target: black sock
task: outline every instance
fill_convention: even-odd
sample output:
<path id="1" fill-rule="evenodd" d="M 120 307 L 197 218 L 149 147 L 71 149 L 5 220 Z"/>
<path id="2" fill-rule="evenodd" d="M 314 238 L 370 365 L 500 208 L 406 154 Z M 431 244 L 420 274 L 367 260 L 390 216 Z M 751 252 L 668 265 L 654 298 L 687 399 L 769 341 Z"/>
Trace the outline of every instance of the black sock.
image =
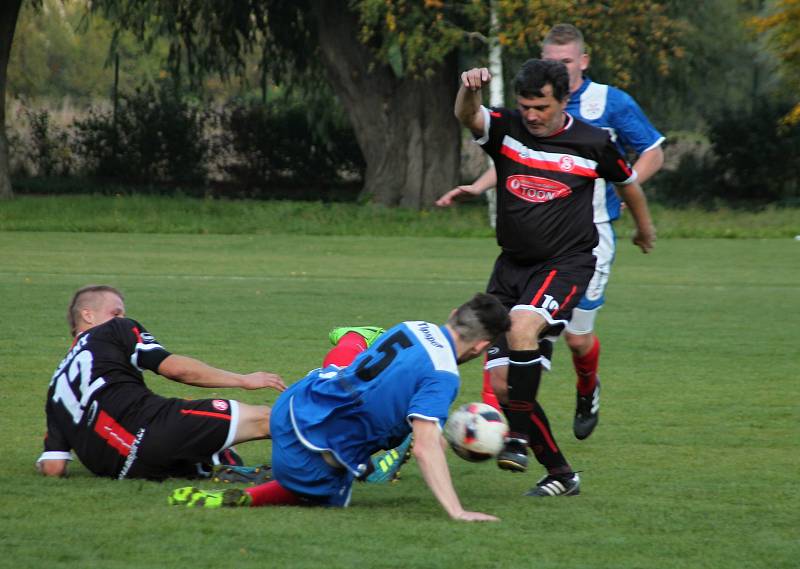
<path id="1" fill-rule="evenodd" d="M 530 446 L 537 461 L 545 467 L 550 474 L 568 474 L 573 472 L 571 467 L 561 452 L 556 442 L 544 411 L 539 402 L 535 402 L 531 416 L 529 436 Z"/>
<path id="2" fill-rule="evenodd" d="M 531 429 L 531 417 L 541 377 L 540 354 L 538 350 L 509 350 L 508 387 L 508 403 L 502 406 L 509 423 L 510 437 L 527 440 Z"/>

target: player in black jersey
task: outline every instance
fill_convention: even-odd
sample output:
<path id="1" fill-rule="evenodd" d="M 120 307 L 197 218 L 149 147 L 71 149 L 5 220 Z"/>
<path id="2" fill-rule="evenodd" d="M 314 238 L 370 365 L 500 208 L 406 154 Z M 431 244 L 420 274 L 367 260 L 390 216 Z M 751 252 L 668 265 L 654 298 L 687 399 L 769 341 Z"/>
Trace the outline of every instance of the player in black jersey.
<path id="1" fill-rule="evenodd" d="M 527 445 L 548 472 L 527 495 L 538 496 L 562 496 L 579 494 L 580 479 L 559 449 L 537 396 L 543 366 L 548 366 L 553 342 L 563 330 L 594 273 L 595 258 L 592 252 L 598 241 L 592 206 L 594 182 L 598 177 L 622 185 L 635 183 L 636 177 L 605 131 L 577 120 L 564 111 L 570 94 L 567 67 L 555 61 L 529 60 L 523 64 L 514 81 L 517 109 L 488 109 L 482 106 L 481 88 L 492 80 L 487 68 L 475 68 L 461 74 L 462 83 L 456 99 L 455 114 L 494 161 L 498 178 L 496 235 L 502 251 L 495 264 L 487 291 L 497 296 L 511 311 L 512 327 L 505 340 L 490 348 L 488 365 L 494 390 L 509 421 L 511 431 L 505 448 L 498 457 L 499 467 L 514 471 L 527 470 Z M 444 207 L 470 195 L 459 187 L 443 195 L 436 204 Z"/>
<path id="2" fill-rule="evenodd" d="M 265 372 L 240 374 L 215 368 L 193 358 L 169 353 L 140 323 L 126 317 L 122 293 L 110 286 L 98 285 L 79 288 L 73 298 L 67 315 L 75 342 L 52 376 L 46 402 L 47 430 L 43 453 L 37 462 L 37 469 L 46 476 L 65 476 L 72 450 L 84 465 L 96 475 L 117 478 L 142 478 L 158 480 L 173 476 L 185 477 L 198 476 L 200 463 L 217 463 L 220 454 L 235 443 L 269 437 L 270 407 L 244 404 L 230 399 L 189 400 L 159 397 L 145 386 L 142 373 L 146 369 L 178 382 L 207 388 L 239 387 L 245 389 L 272 388 L 282 392 L 286 387 L 280 376 Z"/>

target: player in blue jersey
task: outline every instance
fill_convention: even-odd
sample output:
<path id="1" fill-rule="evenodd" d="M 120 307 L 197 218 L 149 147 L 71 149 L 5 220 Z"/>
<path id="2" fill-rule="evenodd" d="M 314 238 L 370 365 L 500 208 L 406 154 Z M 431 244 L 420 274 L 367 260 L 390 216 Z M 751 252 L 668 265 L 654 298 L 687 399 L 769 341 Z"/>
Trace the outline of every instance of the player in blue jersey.
<path id="1" fill-rule="evenodd" d="M 510 329 L 510 319 L 507 311 L 495 297 L 480 293 L 452 312 L 446 323 L 441 326 L 421 321 L 404 322 L 388 330 L 346 367 L 331 365 L 311 372 L 281 395 L 273 408 L 270 425 L 273 442 L 272 465 L 274 481 L 250 488 L 211 492 L 189 487 L 175 490 L 170 497 L 171 504 L 203 507 L 305 504 L 343 507 L 349 504 L 353 482 L 368 475 L 372 453 L 398 445 L 412 432 L 414 437 L 413 452 L 425 480 L 437 500 L 452 518 L 465 521 L 496 521 L 495 516 L 464 510 L 452 484 L 446 460 L 441 429 L 461 385 L 457 365 L 477 357 L 497 338 Z"/>
<path id="2" fill-rule="evenodd" d="M 590 63 L 581 32 L 571 24 L 558 24 L 550 30 L 543 42 L 542 59 L 560 61 L 568 68 L 570 95 L 566 110 L 569 114 L 585 122 L 609 131 L 620 150 L 634 152 L 638 156 L 633 166 L 640 184 L 644 183 L 660 169 L 664 161 L 661 145 L 665 137 L 654 128 L 633 98 L 625 92 L 614 87 L 596 83 L 583 75 Z M 572 352 L 577 378 L 577 401 L 573 429 L 577 439 L 585 439 L 592 433 L 599 419 L 600 385 L 598 375 L 600 343 L 593 329 L 597 313 L 604 303 L 604 295 L 615 253 L 616 238 L 612 224 L 620 215 L 620 200 L 614 185 L 600 178 L 596 182 L 593 202 L 595 223 L 600 241 L 594 251 L 597 261 L 594 274 L 565 331 L 565 339 Z M 651 250 L 655 234 L 644 196 L 635 185 L 620 189 L 638 228 L 632 240 L 645 254 Z M 471 185 L 458 187 L 449 193 L 455 197 L 467 197 L 480 194 L 496 185 L 497 175 L 493 166 Z M 488 403 L 499 406 L 492 390 L 488 368 L 484 377 L 483 399 Z M 503 367 L 507 364 L 495 361 L 491 365 Z"/>

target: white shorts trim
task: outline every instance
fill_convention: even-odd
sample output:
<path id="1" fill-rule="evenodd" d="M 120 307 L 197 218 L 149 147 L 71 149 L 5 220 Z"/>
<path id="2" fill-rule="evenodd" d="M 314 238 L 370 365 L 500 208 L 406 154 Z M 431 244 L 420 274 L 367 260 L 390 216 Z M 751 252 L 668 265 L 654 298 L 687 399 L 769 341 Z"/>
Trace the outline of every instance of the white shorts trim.
<path id="1" fill-rule="evenodd" d="M 534 312 L 543 317 L 550 326 L 564 325 L 568 322 L 563 319 L 554 319 L 548 311 L 540 307 L 524 304 L 516 305 L 511 308 L 510 312 L 517 311 L 527 311 Z"/>
<path id="2" fill-rule="evenodd" d="M 212 464 L 220 464 L 219 453 L 230 447 L 234 444 L 235 437 L 238 430 L 238 425 L 240 418 L 240 413 L 239 402 L 235 400 L 227 400 L 230 405 L 230 424 L 227 438 L 222 447 L 212 455 Z"/>

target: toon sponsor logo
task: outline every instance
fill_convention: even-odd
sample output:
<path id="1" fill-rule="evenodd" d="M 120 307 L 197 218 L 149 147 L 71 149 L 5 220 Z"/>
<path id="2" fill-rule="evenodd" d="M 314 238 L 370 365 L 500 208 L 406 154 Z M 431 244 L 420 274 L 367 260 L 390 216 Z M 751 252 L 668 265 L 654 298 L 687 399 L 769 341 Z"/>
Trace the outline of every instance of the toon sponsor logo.
<path id="1" fill-rule="evenodd" d="M 229 406 L 227 401 L 219 399 L 215 399 L 212 401 L 212 405 L 216 410 L 221 411 L 227 411 Z"/>
<path id="2" fill-rule="evenodd" d="M 542 203 L 566 197 L 570 195 L 573 191 L 567 185 L 561 182 L 545 178 L 525 175 L 514 175 L 508 177 L 506 183 L 506 189 L 516 196 L 526 201 L 534 203 Z"/>

